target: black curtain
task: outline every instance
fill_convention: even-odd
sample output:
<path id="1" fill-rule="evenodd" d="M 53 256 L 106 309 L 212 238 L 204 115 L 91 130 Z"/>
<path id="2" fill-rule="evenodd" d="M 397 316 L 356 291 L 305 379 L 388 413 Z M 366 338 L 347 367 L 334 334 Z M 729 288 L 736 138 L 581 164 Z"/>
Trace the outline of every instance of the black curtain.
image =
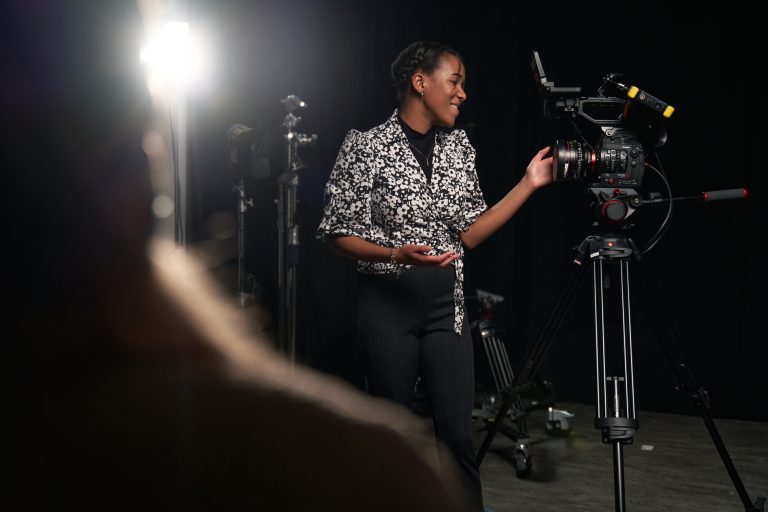
<path id="1" fill-rule="evenodd" d="M 188 6 L 193 26 L 203 27 L 211 38 L 216 61 L 208 89 L 191 96 L 191 163 L 196 184 L 193 241 L 211 240 L 212 226 L 223 217 L 236 218 L 232 175 L 228 173 L 226 130 L 236 122 L 266 130 L 268 140 L 278 145 L 284 111 L 279 99 L 295 93 L 310 104 L 297 130 L 320 135 L 317 145 L 300 151 L 307 168 L 300 173 L 301 253 L 299 272 L 299 352 L 301 361 L 365 387 L 356 347 L 356 264 L 334 255 L 313 238 L 322 213 L 322 191 L 341 142 L 349 128 L 367 129 L 383 122 L 397 105 L 387 71 L 400 50 L 414 39 L 434 39 L 457 48 L 466 61 L 468 100 L 459 119 L 478 152 L 478 174 L 489 205 L 499 200 L 520 179 L 534 152 L 557 139 L 574 138 L 562 123 L 545 119 L 529 65 L 533 49 L 539 51 L 549 79 L 559 86 L 581 86 L 584 96 L 595 96 L 604 75 L 620 71 L 622 78 L 677 107 L 667 126 L 668 140 L 658 153 L 676 196 L 691 195 L 708 190 L 749 187 L 749 200 L 677 206 L 668 233 L 644 260 L 662 304 L 681 340 L 698 381 L 711 391 L 715 416 L 766 419 L 765 346 L 761 317 L 765 253 L 761 229 L 765 178 L 761 163 L 764 100 L 758 95 L 756 17 L 740 5 L 670 14 L 647 6 L 566 3 L 466 2 L 238 1 L 197 2 Z M 515 354 L 522 354 L 533 341 L 570 269 L 573 247 L 592 232 L 590 201 L 581 184 L 557 184 L 538 192 L 504 228 L 467 256 L 467 295 L 480 288 L 506 297 L 497 312 Z M 590 286 L 586 280 L 538 376 L 555 382 L 559 399 L 593 402 L 594 349 Z M 262 318 L 268 333 L 274 334 L 277 291 L 276 169 L 268 179 L 246 179 L 247 192 L 256 204 L 247 212 L 247 270 L 254 275 L 256 296 L 268 315 Z M 673 374 L 637 300 L 634 304 L 635 366 L 639 408 L 693 413 L 684 395 L 675 392 Z M 663 209 L 642 208 L 636 215 L 632 237 L 642 246 L 661 223 Z M 234 291 L 236 274 L 235 239 L 217 242 L 224 248 L 216 271 Z M 661 181 L 648 174 L 640 190 L 645 195 L 663 190 Z"/>

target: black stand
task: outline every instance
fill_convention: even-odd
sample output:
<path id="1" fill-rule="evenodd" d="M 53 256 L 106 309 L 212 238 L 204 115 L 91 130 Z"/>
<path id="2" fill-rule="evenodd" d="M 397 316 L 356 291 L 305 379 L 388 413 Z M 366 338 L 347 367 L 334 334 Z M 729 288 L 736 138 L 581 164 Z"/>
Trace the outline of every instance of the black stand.
<path id="1" fill-rule="evenodd" d="M 245 262 L 245 235 L 246 213 L 249 207 L 253 207 L 253 200 L 246 197 L 245 176 L 257 174 L 253 171 L 262 167 L 256 165 L 254 150 L 257 145 L 254 129 L 239 123 L 233 125 L 228 129 L 227 138 L 229 153 L 229 165 L 230 171 L 236 178 L 236 184 L 232 189 L 237 195 L 238 231 L 238 243 L 237 247 L 238 259 L 238 301 L 240 306 L 244 306 L 249 303 L 252 296 L 247 289 L 247 282 L 254 283 L 253 275 L 246 273 Z"/>
<path id="2" fill-rule="evenodd" d="M 278 343 L 280 350 L 285 353 L 291 362 L 295 361 L 296 347 L 296 334 L 297 276 L 299 257 L 299 227 L 297 215 L 297 189 L 299 182 L 298 174 L 292 169 L 293 165 L 289 164 L 289 170 L 278 177 L 278 198 L 277 202 L 278 220 L 278 277 L 279 299 L 278 328 Z"/>
<path id="3" fill-rule="evenodd" d="M 279 289 L 278 340 L 279 349 L 285 352 L 291 363 L 295 363 L 296 355 L 297 301 L 297 277 L 299 258 L 299 227 L 297 190 L 299 185 L 299 171 L 305 167 L 297 152 L 299 147 L 314 144 L 318 138 L 316 134 L 308 135 L 294 131 L 301 118 L 294 113 L 300 109 L 306 108 L 307 104 L 295 95 L 290 95 L 281 100 L 288 112 L 282 124 L 287 129 L 284 137 L 286 144 L 286 171 L 278 177 L 278 198 L 276 202 L 278 222 L 278 285 Z"/>
<path id="4" fill-rule="evenodd" d="M 238 198 L 238 300 L 240 306 L 244 306 L 248 303 L 251 296 L 246 287 L 245 254 L 245 214 L 249 206 L 253 206 L 253 200 L 246 197 L 244 181 L 241 177 L 233 190 L 237 192 Z"/>
<path id="5" fill-rule="evenodd" d="M 763 512 L 765 497 L 759 497 L 752 503 L 709 413 L 710 402 L 707 391 L 698 385 L 688 364 L 683 350 L 667 318 L 658 306 L 657 296 L 631 238 L 620 236 L 588 236 L 577 248 L 573 266 L 561 291 L 536 341 L 529 350 L 519 371 L 514 385 L 503 398 L 503 403 L 477 454 L 478 465 L 482 461 L 508 412 L 533 385 L 532 379 L 560 326 L 582 280 L 586 261 L 591 260 L 593 272 L 596 372 L 596 404 L 595 427 L 601 430 L 603 442 L 613 444 L 615 507 L 617 511 L 625 511 L 623 444 L 631 444 L 639 423 L 635 415 L 629 270 L 630 256 L 635 256 L 634 275 L 639 283 L 640 298 L 676 377 L 678 389 L 688 393 L 702 418 L 747 512 Z M 608 271 L 617 264 L 620 278 L 622 333 L 621 360 L 607 358 L 604 292 L 607 288 Z M 614 374 L 620 376 L 608 376 L 609 366 Z"/>

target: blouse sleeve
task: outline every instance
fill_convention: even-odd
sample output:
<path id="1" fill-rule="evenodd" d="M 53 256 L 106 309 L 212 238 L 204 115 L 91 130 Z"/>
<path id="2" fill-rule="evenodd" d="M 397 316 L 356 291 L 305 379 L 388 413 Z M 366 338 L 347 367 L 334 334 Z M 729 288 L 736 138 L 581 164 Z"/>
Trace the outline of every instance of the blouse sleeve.
<path id="1" fill-rule="evenodd" d="M 373 181 L 372 153 L 361 133 L 352 129 L 347 135 L 337 156 L 335 164 L 325 188 L 323 217 L 316 233 L 318 240 L 325 241 L 334 236 L 354 236 L 365 239 L 370 239 L 371 223 L 371 213 L 370 198 Z"/>
<path id="2" fill-rule="evenodd" d="M 475 166 L 476 153 L 463 130 L 459 130 L 459 137 L 460 145 L 464 153 L 466 186 L 465 205 L 462 222 L 460 227 L 462 231 L 467 231 L 470 227 L 487 208 L 480 186 Z"/>

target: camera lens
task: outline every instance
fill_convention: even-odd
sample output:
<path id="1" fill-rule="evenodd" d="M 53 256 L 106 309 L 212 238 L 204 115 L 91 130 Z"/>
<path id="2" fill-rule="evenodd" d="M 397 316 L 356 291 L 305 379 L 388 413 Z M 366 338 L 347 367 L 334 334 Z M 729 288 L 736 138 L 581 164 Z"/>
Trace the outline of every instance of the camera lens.
<path id="1" fill-rule="evenodd" d="M 580 181 L 594 171 L 596 163 L 596 157 L 595 153 L 587 148 L 579 142 L 574 140 L 567 141 L 556 141 L 552 148 L 553 158 L 554 163 L 553 176 L 554 180 L 573 181 Z"/>

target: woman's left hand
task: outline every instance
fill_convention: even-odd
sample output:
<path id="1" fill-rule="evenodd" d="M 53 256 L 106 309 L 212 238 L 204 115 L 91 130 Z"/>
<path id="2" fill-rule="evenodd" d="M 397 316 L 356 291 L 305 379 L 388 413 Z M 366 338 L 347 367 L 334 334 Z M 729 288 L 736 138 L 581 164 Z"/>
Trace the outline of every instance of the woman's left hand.
<path id="1" fill-rule="evenodd" d="M 525 177 L 526 179 L 535 190 L 553 182 L 553 157 L 544 158 L 551 147 L 547 146 L 538 152 L 532 159 L 527 167 Z"/>

